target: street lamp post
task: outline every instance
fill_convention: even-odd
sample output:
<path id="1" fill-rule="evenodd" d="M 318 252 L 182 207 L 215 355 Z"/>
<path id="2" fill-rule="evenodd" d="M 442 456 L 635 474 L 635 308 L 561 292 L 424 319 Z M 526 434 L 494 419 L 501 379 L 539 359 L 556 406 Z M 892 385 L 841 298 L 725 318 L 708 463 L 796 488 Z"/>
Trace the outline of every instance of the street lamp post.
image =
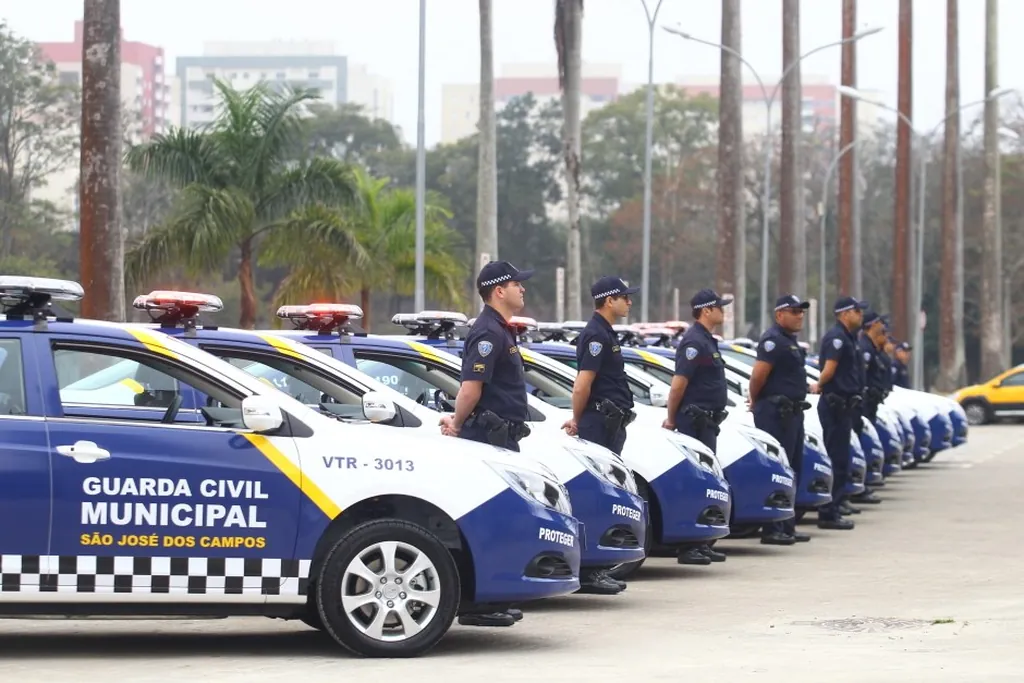
<path id="1" fill-rule="evenodd" d="M 653 73 L 653 50 L 654 32 L 657 16 L 663 1 L 658 0 L 653 12 L 649 9 L 647 0 L 641 0 L 646 14 L 649 30 L 649 50 L 647 91 L 644 184 L 643 242 L 642 249 L 641 314 L 641 322 L 649 322 L 649 301 L 651 297 L 650 284 L 650 252 L 651 230 L 653 122 L 654 102 Z"/>
<path id="2" fill-rule="evenodd" d="M 764 179 L 764 185 L 762 195 L 762 217 L 760 291 L 760 314 L 759 325 L 762 332 L 768 327 L 768 272 L 769 250 L 769 218 L 772 146 L 771 142 L 772 128 L 771 112 L 775 97 L 789 73 L 806 58 L 822 50 L 856 41 L 881 31 L 881 26 L 863 30 L 847 38 L 815 48 L 803 54 L 786 68 L 769 94 L 759 74 L 750 62 L 734 49 L 725 45 L 693 36 L 677 28 L 662 27 L 668 32 L 685 39 L 719 49 L 735 56 L 751 71 L 761 90 L 766 106 L 766 141 Z"/>
<path id="3" fill-rule="evenodd" d="M 991 99 L 997 99 L 1014 91 L 1009 88 L 999 88 L 989 92 L 985 98 L 964 104 L 943 118 L 926 134 L 919 133 L 915 128 L 912 120 L 899 110 L 871 97 L 866 96 L 855 88 L 841 86 L 837 89 L 841 95 L 862 101 L 894 113 L 905 123 L 918 140 L 919 152 L 918 215 L 915 237 L 914 253 L 915 269 L 912 294 L 914 310 L 903 313 L 911 316 L 909 321 L 913 326 L 914 342 L 913 364 L 914 388 L 921 389 L 923 385 L 923 330 L 919 320 L 923 296 L 923 254 L 927 167 L 927 145 L 931 139 L 951 117 L 970 107 L 984 103 Z M 962 173 L 957 173 L 958 196 L 962 196 Z"/>
<path id="4" fill-rule="evenodd" d="M 415 283 L 414 310 L 420 311 L 425 309 L 425 281 L 424 272 L 425 250 L 425 73 L 425 39 L 426 31 L 425 12 L 426 0 L 420 0 L 419 15 L 418 99 L 417 141 L 416 162 L 415 205 Z"/>

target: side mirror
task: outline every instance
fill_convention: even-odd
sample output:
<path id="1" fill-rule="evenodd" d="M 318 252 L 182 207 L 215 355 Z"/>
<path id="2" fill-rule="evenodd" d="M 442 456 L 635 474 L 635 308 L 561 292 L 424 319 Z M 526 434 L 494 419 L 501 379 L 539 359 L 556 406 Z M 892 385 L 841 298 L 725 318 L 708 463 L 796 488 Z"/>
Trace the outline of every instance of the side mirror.
<path id="1" fill-rule="evenodd" d="M 655 407 L 667 407 L 668 393 L 660 388 L 652 388 L 650 396 L 651 405 Z"/>
<path id="2" fill-rule="evenodd" d="M 397 411 L 395 405 L 391 399 L 379 392 L 370 391 L 362 396 L 362 407 L 365 418 L 372 422 L 386 422 L 392 420 L 395 416 Z"/>
<path id="3" fill-rule="evenodd" d="M 242 420 L 245 427 L 257 433 L 271 432 L 280 428 L 284 421 L 284 417 L 279 406 L 269 396 L 254 395 L 244 398 L 242 404 Z"/>

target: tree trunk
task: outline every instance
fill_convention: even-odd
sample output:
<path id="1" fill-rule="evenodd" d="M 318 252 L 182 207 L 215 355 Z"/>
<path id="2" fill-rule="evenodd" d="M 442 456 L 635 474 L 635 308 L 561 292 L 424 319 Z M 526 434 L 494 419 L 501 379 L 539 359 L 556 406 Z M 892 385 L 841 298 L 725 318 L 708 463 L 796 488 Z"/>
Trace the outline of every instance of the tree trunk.
<path id="1" fill-rule="evenodd" d="M 744 206 L 742 107 L 742 62 L 724 49 L 721 53 L 720 70 L 719 141 L 718 150 L 718 235 L 716 261 L 716 288 L 719 293 L 730 293 L 734 295 L 734 316 L 737 334 L 745 328 L 746 275 L 745 258 L 746 217 Z M 721 42 L 725 46 L 741 52 L 741 21 L 740 0 L 722 0 Z"/>
<path id="2" fill-rule="evenodd" d="M 498 260 L 497 211 L 496 121 L 494 89 L 492 0 L 479 0 L 481 73 L 480 78 L 478 131 L 479 139 L 477 197 L 476 258 L 477 267 L 481 266 L 481 254 L 487 254 L 490 260 Z"/>
<path id="3" fill-rule="evenodd" d="M 240 329 L 254 329 L 256 313 L 255 306 L 255 291 L 252 264 L 253 259 L 252 244 L 252 238 L 247 238 L 240 243 L 241 256 L 239 265 L 238 278 L 240 289 Z"/>
<path id="4" fill-rule="evenodd" d="M 912 267 L 909 224 L 910 218 L 910 187 L 912 170 L 911 157 L 911 130 L 901 118 L 897 123 L 896 169 L 895 177 L 894 230 L 892 269 L 892 320 L 895 337 L 900 341 L 909 340 L 917 320 L 917 314 L 913 309 L 910 295 Z M 912 0 L 899 0 L 898 110 L 912 121 Z M 915 349 L 914 353 L 921 353 L 922 349 Z"/>
<path id="5" fill-rule="evenodd" d="M 837 270 L 838 268 L 839 295 L 864 295 L 853 290 L 854 282 L 852 271 L 853 258 L 854 224 L 853 204 L 856 191 L 856 184 L 853 148 L 839 161 L 839 224 Z M 856 136 L 856 99 L 842 96 L 840 111 L 840 150 L 852 143 Z M 854 40 L 841 46 L 841 81 L 844 86 L 856 88 L 856 50 Z M 852 38 L 856 31 L 856 0 L 842 0 L 842 39 Z M 823 306 L 830 307 L 829 302 L 821 302 Z"/>
<path id="6" fill-rule="evenodd" d="M 360 305 L 363 311 L 362 327 L 365 331 L 370 332 L 372 323 L 371 318 L 372 313 L 371 308 L 371 290 L 367 287 L 362 287 L 360 291 Z"/>
<path id="7" fill-rule="evenodd" d="M 945 127 L 942 191 L 942 264 L 940 280 L 940 369 L 936 382 L 936 390 L 950 392 L 958 387 L 964 361 L 963 299 L 962 294 L 962 279 L 958 277 L 958 263 L 962 266 L 962 260 L 958 258 L 959 241 L 958 236 L 958 176 L 960 125 L 959 107 L 958 42 L 958 0 L 947 0 L 946 72 Z"/>
<path id="8" fill-rule="evenodd" d="M 85 294 L 81 309 L 83 317 L 117 321 L 125 321 L 124 238 L 121 220 L 121 164 L 122 158 L 120 0 L 85 0 L 83 22 L 81 147 L 80 162 L 80 278 Z"/>
<path id="9" fill-rule="evenodd" d="M 782 83 L 781 120 L 780 203 L 780 225 L 778 259 L 778 287 L 781 294 L 795 291 L 795 271 L 798 266 L 796 257 L 798 206 L 802 198 L 797 196 L 799 167 L 798 149 L 799 145 L 802 107 L 800 67 L 797 61 L 800 55 L 799 18 L 799 0 L 783 0 L 782 6 L 783 16 L 783 70 L 795 64 Z"/>
<path id="10" fill-rule="evenodd" d="M 986 380 L 1005 370 L 1003 318 L 1003 280 L 1001 250 L 1002 242 L 998 190 L 998 166 L 1000 162 L 998 134 L 998 100 L 988 99 L 984 106 L 984 128 L 985 178 L 983 186 L 981 303 L 981 375 Z M 990 93 L 998 87 L 997 39 L 998 35 L 997 12 L 998 0 L 986 0 L 985 67 L 985 94 Z"/>
<path id="11" fill-rule="evenodd" d="M 583 11 L 582 0 L 558 0 L 556 7 L 556 45 L 558 52 L 560 86 L 562 90 L 564 118 L 563 141 L 564 170 L 567 189 L 567 201 L 568 215 L 566 311 L 568 319 L 581 319 L 581 277 L 580 244 L 581 236 L 580 191 L 581 124 L 580 103 L 582 17 Z"/>

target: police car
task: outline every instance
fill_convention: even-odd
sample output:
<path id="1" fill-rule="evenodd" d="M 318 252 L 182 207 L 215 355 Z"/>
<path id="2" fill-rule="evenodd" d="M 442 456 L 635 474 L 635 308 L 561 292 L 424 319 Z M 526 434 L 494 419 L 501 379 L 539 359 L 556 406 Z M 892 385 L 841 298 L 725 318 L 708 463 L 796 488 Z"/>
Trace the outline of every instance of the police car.
<path id="1" fill-rule="evenodd" d="M 175 335 L 273 385 L 311 407 L 343 419 L 363 419 L 372 407 L 374 423 L 408 429 L 422 440 L 419 450 L 444 450 L 456 440 L 440 435 L 437 413 L 426 405 L 440 389 L 429 389 L 413 398 L 395 390 L 400 387 L 386 373 L 381 376 L 389 386 L 333 357 L 334 342 L 349 338 L 344 332 L 352 321 L 362 318 L 362 310 L 357 306 L 341 304 L 317 304 L 280 307 L 277 317 L 295 326 L 295 333 L 231 329 L 197 323 L 196 317 L 183 315 L 181 308 L 167 310 L 173 297 L 203 296 L 206 311 L 220 310 L 220 300 L 212 296 L 165 292 L 136 298 L 137 308 L 162 311 L 162 331 Z M 581 568 L 586 572 L 644 560 L 646 524 L 643 500 L 638 496 L 632 473 L 615 454 L 601 446 L 561 433 L 542 432 L 526 438 L 522 443 L 522 455 L 543 463 L 565 484 L 581 527 Z M 473 444 L 488 451 L 506 452 L 494 446 L 461 440 L 460 444 Z"/>
<path id="2" fill-rule="evenodd" d="M 0 300 L 6 311 L 0 322 L 0 390 L 5 437 L 0 456 L 0 588 L 0 614 L 85 616 L 261 615 L 316 623 L 347 649 L 365 656 L 414 656 L 426 652 L 442 638 L 459 612 L 501 609 L 510 602 L 569 594 L 578 589 L 580 540 L 566 491 L 546 471 L 498 451 L 482 457 L 480 448 L 455 442 L 443 451 L 420 451 L 407 433 L 334 420 L 219 359 L 163 333 L 143 327 L 77 319 L 51 308 L 52 302 L 80 300 L 84 293 L 78 283 L 40 278 L 0 277 Z M 172 306 L 200 308 L 205 302 L 177 300 Z"/>
<path id="3" fill-rule="evenodd" d="M 729 531 L 734 535 L 741 535 L 744 529 L 790 518 L 794 515 L 794 485 L 793 472 L 778 443 L 768 434 L 727 419 L 718 437 L 716 457 L 720 463 L 733 494 L 733 505 Z M 546 375 L 558 377 L 567 396 L 571 396 L 571 389 L 575 378 L 576 348 L 567 342 L 528 342 L 521 352 L 524 362 Z M 627 363 L 625 369 L 633 395 L 638 419 L 633 423 L 666 432 L 661 427 L 670 388 Z M 549 331 L 547 325 L 542 326 L 531 319 L 522 318 L 522 331 L 525 338 L 533 330 L 542 333 Z M 684 436 L 669 431 L 678 438 Z"/>
<path id="4" fill-rule="evenodd" d="M 663 431 L 638 430 L 633 425 L 621 458 L 634 475 L 639 492 L 647 504 L 647 550 L 715 540 L 727 535 L 732 502 L 729 487 L 713 454 L 701 444 L 689 448 L 687 440 Z M 345 333 L 323 334 L 316 330 L 282 333 L 325 351 L 329 348 L 335 357 L 400 390 L 440 411 L 450 411 L 459 385 L 461 361 L 457 355 L 463 342 L 455 338 L 454 330 L 463 329 L 467 321 L 461 312 L 425 311 L 418 314 L 395 315 L 393 322 L 411 332 L 407 335 L 366 335 Z M 562 433 L 561 426 L 568 417 L 572 379 L 567 390 L 562 376 L 537 372 L 529 362 L 529 353 L 521 348 L 527 377 L 529 420 L 533 433 Z M 616 579 L 626 578 L 642 565 L 641 560 L 620 564 L 609 573 Z"/>

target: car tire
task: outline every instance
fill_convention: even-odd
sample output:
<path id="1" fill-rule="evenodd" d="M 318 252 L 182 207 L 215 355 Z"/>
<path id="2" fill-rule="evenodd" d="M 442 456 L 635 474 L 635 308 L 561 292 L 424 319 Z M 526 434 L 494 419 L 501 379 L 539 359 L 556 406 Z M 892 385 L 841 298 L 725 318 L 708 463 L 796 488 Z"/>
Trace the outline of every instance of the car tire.
<path id="1" fill-rule="evenodd" d="M 972 426 L 977 426 L 985 424 L 991 421 L 991 415 L 990 410 L 985 402 L 978 400 L 967 400 L 962 405 L 965 412 L 968 424 Z"/>
<path id="2" fill-rule="evenodd" d="M 460 578 L 454 558 L 437 537 L 418 525 L 400 520 L 376 520 L 358 525 L 337 539 L 326 555 L 317 576 L 315 592 L 317 610 L 325 632 L 345 648 L 360 656 L 402 658 L 422 655 L 434 647 L 448 631 L 458 611 L 460 600 Z M 426 599 L 421 601 L 410 595 L 414 590 Z M 415 563 L 415 573 L 407 576 Z"/>

